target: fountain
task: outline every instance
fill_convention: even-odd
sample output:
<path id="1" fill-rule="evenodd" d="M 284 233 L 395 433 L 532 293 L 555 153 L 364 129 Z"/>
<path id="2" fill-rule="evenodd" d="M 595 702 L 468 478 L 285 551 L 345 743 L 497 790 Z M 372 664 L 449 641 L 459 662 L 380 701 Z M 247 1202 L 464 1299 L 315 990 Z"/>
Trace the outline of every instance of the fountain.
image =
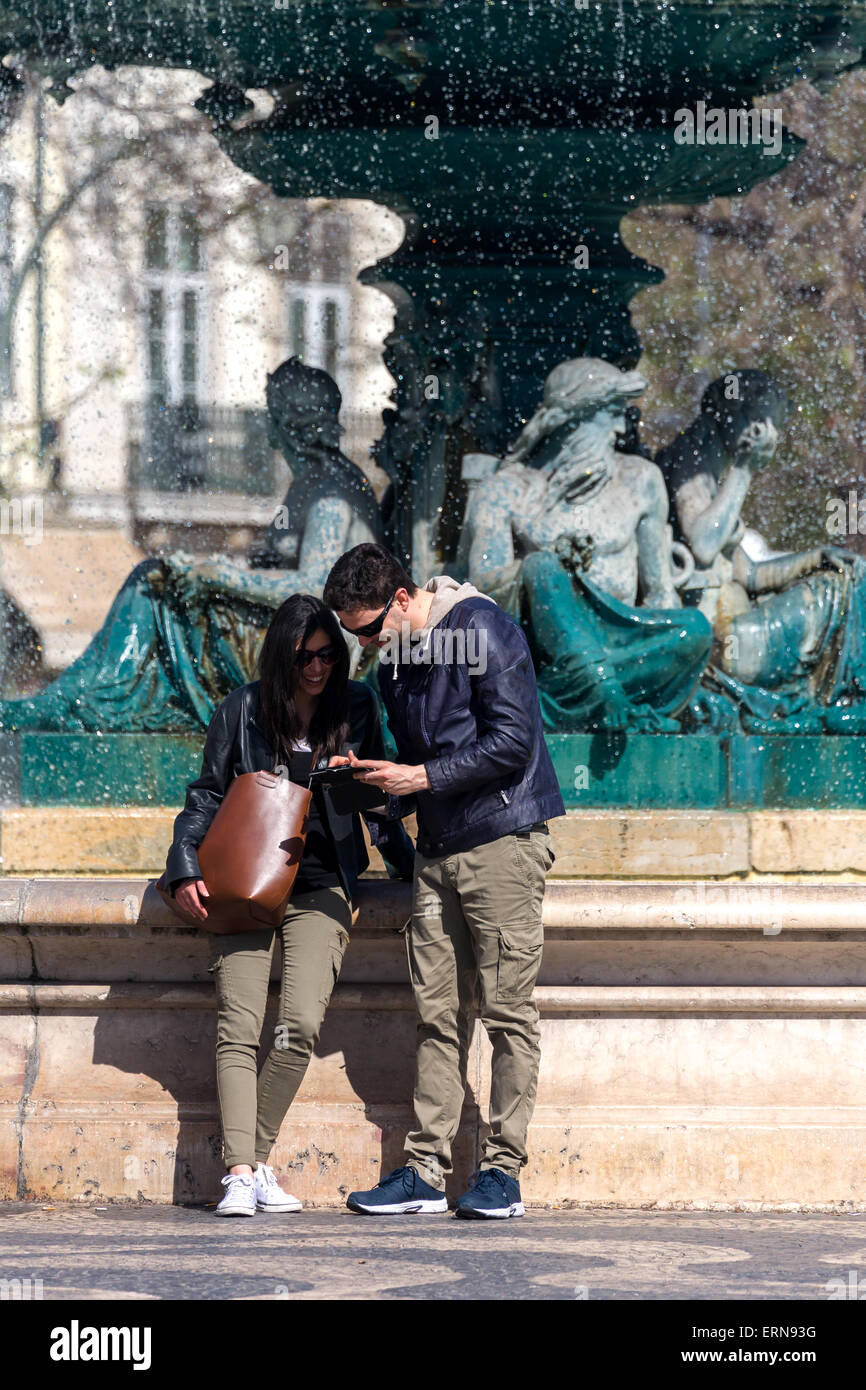
<path id="1" fill-rule="evenodd" d="M 501 457 L 532 414 L 543 381 L 558 364 L 583 356 L 633 369 L 640 351 L 628 314 L 628 300 L 658 274 L 626 251 L 619 233 L 620 218 L 638 204 L 695 202 L 746 191 L 794 158 L 801 143 L 783 131 L 779 108 L 750 107 L 753 98 L 797 75 L 822 81 L 858 62 L 866 21 L 859 7 L 814 4 L 717 7 L 706 3 L 520 7 L 520 23 L 509 3 L 469 7 L 443 3 L 355 7 L 296 4 L 255 17 L 242 5 L 220 4 L 209 27 L 206 6 L 117 5 L 104 9 L 57 0 L 37 9 L 25 3 L 5 6 L 0 24 L 3 47 L 50 76 L 57 100 L 67 99 L 75 73 L 91 65 L 185 63 L 213 80 L 198 102 L 221 148 L 235 164 L 285 196 L 367 197 L 402 213 L 407 231 L 399 251 L 361 276 L 391 296 L 397 317 L 384 354 L 397 389 L 376 454 L 394 486 L 392 542 L 420 579 L 458 560 L 471 482 L 462 469 L 465 456 Z M 856 657 L 838 680 L 821 687 L 833 719 L 796 717 L 803 701 L 755 697 L 745 732 L 790 736 L 785 755 L 742 733 L 733 705 L 747 703 L 741 666 L 724 671 L 717 623 L 715 657 L 703 660 L 701 690 L 665 700 L 665 722 L 586 717 L 560 701 L 548 724 L 568 797 L 575 804 L 632 804 L 643 783 L 658 786 L 673 751 L 678 773 L 661 792 L 670 805 L 808 804 L 837 805 L 863 804 L 864 792 L 846 774 L 861 756 L 857 746 L 795 741 L 818 728 L 857 735 L 859 715 L 847 709 L 857 685 Z M 10 768 L 29 755 L 13 743 L 18 729 L 116 732 L 125 726 L 115 688 L 111 716 L 80 718 L 56 692 L 37 702 L 43 716 L 19 708 L 0 711 Z M 188 727 L 181 697 L 143 723 L 130 709 L 127 728 L 175 733 Z M 126 652 L 124 616 L 112 614 L 93 647 Z M 593 780 L 592 800 L 579 796 L 570 770 L 590 762 L 609 771 Z M 250 118 L 247 90 L 270 90 L 274 105 L 266 118 Z M 816 663 L 845 622 L 838 616 L 812 638 Z M 128 796 L 117 760 L 105 744 L 106 782 Z M 182 589 L 186 598 L 213 588 L 213 575 L 192 572 Z M 223 575 L 225 592 L 248 598 L 263 587 Z M 84 667 L 88 685 L 112 678 L 92 652 Z M 206 721 L 215 701 L 208 697 L 192 705 L 193 725 Z M 680 735 L 698 728 L 708 735 L 699 747 Z M 30 743 L 30 759 L 45 763 L 46 747 Z M 106 788 L 92 786 L 80 799 L 100 801 Z M 670 503 L 680 549 L 688 541 Z M 856 601 L 826 599 L 856 613 Z M 682 677 L 695 662 L 684 650 Z M 535 609 L 550 608 L 541 589 Z M 659 605 L 646 591 L 641 606 Z"/>
<path id="2" fill-rule="evenodd" d="M 788 166 L 804 148 L 762 98 L 800 78 L 822 85 L 862 63 L 866 7 L 806 0 L 637 0 L 294 2 L 254 8 L 238 0 L 13 0 L 0 6 L 0 49 L 51 80 L 52 95 L 74 103 L 74 76 L 93 65 L 192 68 L 211 82 L 197 102 L 227 158 L 282 197 L 368 198 L 402 215 L 404 243 L 360 278 L 391 297 L 396 317 L 384 351 L 396 390 L 375 455 L 391 482 L 394 509 L 380 512 L 330 440 L 327 461 L 354 498 L 352 524 L 387 537 L 418 578 L 461 568 L 524 622 L 533 644 L 549 742 L 570 814 L 557 830 L 558 867 L 545 906 L 549 948 L 539 999 L 562 1060 L 541 1080 L 530 1199 L 651 1203 L 866 1203 L 861 1158 L 866 1106 L 847 1068 L 866 1003 L 862 934 L 863 678 L 863 560 L 833 544 L 784 554 L 740 518 L 753 479 L 772 465 L 786 419 L 786 396 L 758 363 L 723 374 L 706 393 L 697 419 L 653 458 L 641 435 L 638 403 L 646 385 L 628 303 L 662 275 L 626 248 L 619 225 L 636 208 L 740 196 Z M 111 1195 L 199 1196 L 214 1162 L 211 1084 L 199 1039 L 209 995 L 201 940 L 171 923 L 143 879 L 52 884 L 46 873 L 150 874 L 197 758 L 201 726 L 226 683 L 243 679 L 278 584 L 321 582 L 303 556 L 306 528 L 323 522 L 334 546 L 351 539 L 321 487 L 285 555 L 286 568 L 203 573 L 181 556 L 134 571 L 85 659 L 77 707 L 60 688 L 0 706 L 3 852 L 9 915 L 33 956 L 11 934 L 8 1008 L 20 1021 L 23 1057 L 48 1056 L 61 1057 L 53 1082 L 25 1066 L 5 1161 L 10 1190 L 45 1192 L 59 1137 L 97 1115 L 89 1149 Z M 411 1037 L 402 963 L 389 932 L 404 911 L 401 885 L 372 884 L 363 898 L 358 950 L 281 1151 L 303 1198 L 317 1193 L 315 1160 L 350 1187 L 393 1152 Z M 100 715 L 98 653 L 128 654 L 131 605 L 149 608 L 164 699 L 148 724 L 148 701 Z M 160 660 L 159 636 L 183 609 L 193 658 L 202 631 L 225 657 L 218 681 L 192 683 Z M 110 1096 L 73 1089 L 95 1066 L 113 1069 Z M 62 1194 L 87 1195 L 80 1168 L 68 1163 L 56 1181 Z M 312 427 L 334 424 L 334 401 L 321 382 Z M 15 73 L 4 67 L 2 119 L 15 119 Z M 27 1117 L 67 1096 L 42 1131 Z M 96 1006 L 87 991 L 88 965 L 108 991 Z M 250 91 L 270 96 L 267 113 L 251 112 Z M 590 1056 L 598 1069 L 589 1077 L 567 1061 Z M 78 1011 L 71 1042 L 62 1036 L 66 1013 Z M 141 1072 L 156 1082 L 142 1101 Z"/>

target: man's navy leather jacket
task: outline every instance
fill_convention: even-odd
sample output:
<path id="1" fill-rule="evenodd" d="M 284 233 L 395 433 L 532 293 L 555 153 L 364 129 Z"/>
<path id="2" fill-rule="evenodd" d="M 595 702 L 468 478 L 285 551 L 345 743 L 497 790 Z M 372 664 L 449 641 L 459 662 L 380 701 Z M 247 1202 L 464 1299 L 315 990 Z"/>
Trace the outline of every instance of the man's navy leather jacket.
<path id="1" fill-rule="evenodd" d="M 519 625 L 490 599 L 470 596 L 457 602 L 432 631 L 427 663 L 379 662 L 378 682 L 401 763 L 425 765 L 431 790 L 417 793 L 418 828 L 417 849 L 426 857 L 436 857 L 482 845 L 518 828 L 564 814 L 563 800 L 544 738 L 533 665 L 526 639 Z M 438 630 L 476 629 L 476 637 L 452 640 L 451 661 L 435 661 Z M 465 660 L 452 659 L 463 650 L 479 658 L 476 666 Z"/>
<path id="2" fill-rule="evenodd" d="M 216 709 L 208 726 L 200 777 L 188 784 L 185 806 L 174 821 L 174 839 L 167 857 L 166 879 L 172 892 L 180 879 L 202 877 L 196 852 L 233 777 L 250 771 L 272 770 L 276 762 L 273 750 L 256 722 L 259 706 L 259 681 L 255 681 L 233 691 Z M 334 841 L 339 875 L 348 896 L 352 897 L 358 878 L 369 863 L 357 807 L 362 805 L 372 842 L 378 848 L 392 877 L 412 878 L 414 848 L 399 819 L 387 819 L 383 810 L 379 815 L 369 806 L 386 802 L 383 792 L 357 783 L 351 788 L 321 788 L 324 817 Z M 379 707 L 374 690 L 361 682 L 349 681 L 349 736 L 342 752 L 352 749 L 359 758 L 381 759 L 385 756 Z M 327 758 L 320 758 L 317 766 L 326 766 Z"/>

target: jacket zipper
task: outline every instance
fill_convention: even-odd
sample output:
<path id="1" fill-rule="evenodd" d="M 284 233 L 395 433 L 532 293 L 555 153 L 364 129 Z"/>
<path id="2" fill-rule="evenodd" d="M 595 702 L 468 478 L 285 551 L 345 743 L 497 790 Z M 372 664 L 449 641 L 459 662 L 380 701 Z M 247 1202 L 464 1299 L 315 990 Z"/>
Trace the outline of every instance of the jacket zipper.
<path id="1" fill-rule="evenodd" d="M 433 745 L 429 735 L 425 717 L 423 700 L 419 700 L 418 717 L 418 723 L 420 727 L 422 740 L 425 746 L 425 757 L 431 757 L 433 752 Z M 411 740 L 411 732 L 408 717 L 403 720 L 407 742 Z M 404 698 L 408 709 L 408 688 L 404 693 Z"/>
<path id="2" fill-rule="evenodd" d="M 500 788 L 499 793 L 502 798 L 505 805 L 509 805 L 509 799 L 504 790 Z"/>

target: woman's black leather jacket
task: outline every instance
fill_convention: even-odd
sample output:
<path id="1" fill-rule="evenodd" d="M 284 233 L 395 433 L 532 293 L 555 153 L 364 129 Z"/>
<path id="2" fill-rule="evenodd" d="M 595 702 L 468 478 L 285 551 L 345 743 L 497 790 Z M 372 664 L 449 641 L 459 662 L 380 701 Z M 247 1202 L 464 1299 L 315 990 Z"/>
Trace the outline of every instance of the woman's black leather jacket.
<path id="1" fill-rule="evenodd" d="M 180 879 L 202 877 L 196 853 L 232 779 L 242 773 L 274 769 L 275 755 L 256 720 L 259 709 L 259 681 L 255 681 L 233 691 L 215 710 L 207 730 L 200 777 L 188 784 L 184 808 L 175 819 L 173 840 L 166 861 L 166 879 L 173 894 Z M 373 842 L 382 855 L 391 877 L 412 879 L 414 848 L 400 820 L 387 817 L 385 807 L 392 804 L 380 790 L 357 782 L 350 788 L 321 788 L 323 819 L 334 840 L 339 875 L 348 897 L 352 897 L 359 876 L 370 864 L 360 824 L 359 802 Z M 359 758 L 385 758 L 379 704 L 374 691 L 362 682 L 349 681 L 349 735 L 342 752 L 352 749 Z M 328 758 L 320 758 L 317 767 L 325 766 Z"/>

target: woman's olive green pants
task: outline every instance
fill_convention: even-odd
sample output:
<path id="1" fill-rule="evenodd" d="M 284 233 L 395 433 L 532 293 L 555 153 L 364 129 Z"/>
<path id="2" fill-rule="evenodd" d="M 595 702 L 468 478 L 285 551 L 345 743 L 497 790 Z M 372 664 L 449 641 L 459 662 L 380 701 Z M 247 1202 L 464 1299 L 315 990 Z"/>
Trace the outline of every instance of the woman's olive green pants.
<path id="1" fill-rule="evenodd" d="M 217 1077 L 225 1167 L 266 1162 L 290 1105 L 304 1077 L 338 975 L 349 938 L 351 908 L 342 888 L 324 888 L 292 898 L 279 928 L 213 937 L 211 971 L 215 980 L 218 1000 Z M 275 941 L 282 950 L 282 980 L 273 1043 L 259 1073 L 257 1065 Z"/>

